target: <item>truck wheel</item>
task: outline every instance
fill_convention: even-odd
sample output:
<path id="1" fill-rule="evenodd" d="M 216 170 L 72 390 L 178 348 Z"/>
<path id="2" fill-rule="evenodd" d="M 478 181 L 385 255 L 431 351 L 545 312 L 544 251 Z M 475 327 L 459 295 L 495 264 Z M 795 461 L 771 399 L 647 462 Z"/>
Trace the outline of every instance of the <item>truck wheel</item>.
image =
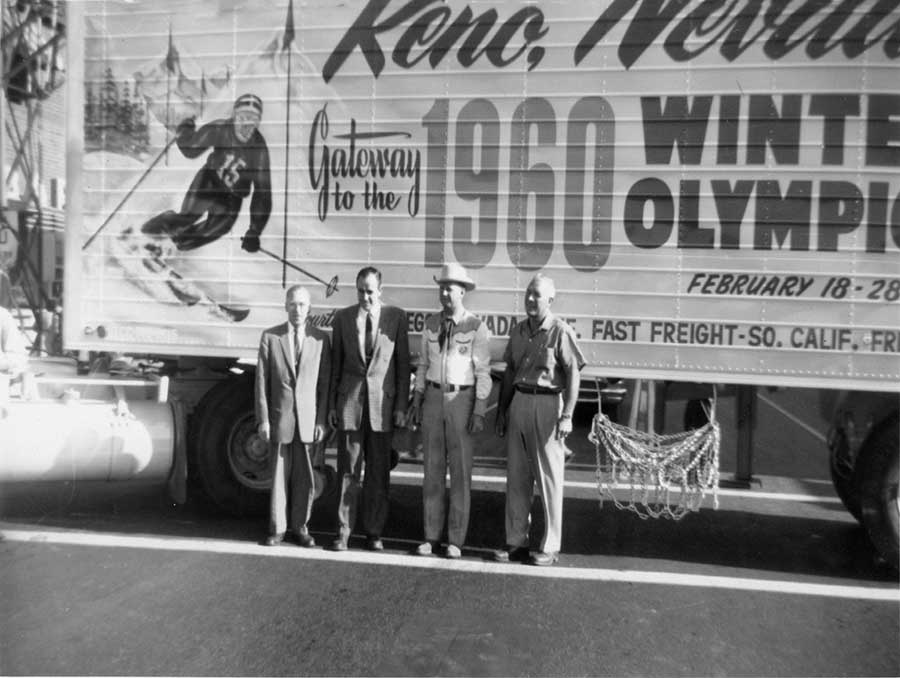
<path id="1" fill-rule="evenodd" d="M 855 474 L 855 461 L 851 455 L 847 439 L 842 430 L 832 431 L 829 441 L 829 461 L 830 473 L 833 485 L 838 496 L 846 508 L 858 521 L 862 524 L 862 514 L 858 492 L 859 490 Z"/>
<path id="2" fill-rule="evenodd" d="M 874 545 L 893 568 L 900 569 L 900 499 L 898 495 L 898 479 L 900 475 L 900 427 L 896 413 L 874 428 L 861 448 L 856 471 L 859 481 L 862 521 Z"/>
<path id="3" fill-rule="evenodd" d="M 258 437 L 255 425 L 253 380 L 243 377 L 222 382 L 209 391 L 198 406 L 193 427 L 194 464 L 205 493 L 220 509 L 238 516 L 262 516 L 267 512 L 271 479 L 268 457 L 268 446 Z"/>

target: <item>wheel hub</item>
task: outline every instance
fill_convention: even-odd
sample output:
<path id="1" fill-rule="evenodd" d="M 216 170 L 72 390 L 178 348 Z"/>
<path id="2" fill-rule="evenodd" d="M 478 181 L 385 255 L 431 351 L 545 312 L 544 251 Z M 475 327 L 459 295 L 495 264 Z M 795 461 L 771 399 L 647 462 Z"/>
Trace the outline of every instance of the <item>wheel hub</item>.
<path id="1" fill-rule="evenodd" d="M 247 415 L 238 420 L 232 428 L 228 441 L 227 457 L 230 470 L 237 481 L 242 485 L 252 490 L 261 491 L 267 490 L 271 485 L 272 476 L 269 461 L 269 446 L 258 436 L 253 415 Z"/>

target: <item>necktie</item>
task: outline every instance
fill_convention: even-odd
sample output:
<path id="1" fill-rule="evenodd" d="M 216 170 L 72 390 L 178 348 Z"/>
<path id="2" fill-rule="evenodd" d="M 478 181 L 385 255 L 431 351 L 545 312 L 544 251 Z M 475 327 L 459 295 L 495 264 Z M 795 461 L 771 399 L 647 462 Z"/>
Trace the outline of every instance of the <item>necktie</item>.
<path id="1" fill-rule="evenodd" d="M 294 330 L 294 358 L 295 370 L 299 370 L 299 366 L 301 351 L 301 340 L 299 328 Z"/>
<path id="2" fill-rule="evenodd" d="M 370 364 L 374 349 L 374 337 L 372 317 L 371 313 L 367 313 L 365 327 L 365 341 L 364 345 L 366 364 Z"/>
<path id="3" fill-rule="evenodd" d="M 440 350 L 443 350 L 446 343 L 451 332 L 453 323 L 452 319 L 448 319 L 442 323 L 441 330 L 439 334 L 439 344 Z"/>

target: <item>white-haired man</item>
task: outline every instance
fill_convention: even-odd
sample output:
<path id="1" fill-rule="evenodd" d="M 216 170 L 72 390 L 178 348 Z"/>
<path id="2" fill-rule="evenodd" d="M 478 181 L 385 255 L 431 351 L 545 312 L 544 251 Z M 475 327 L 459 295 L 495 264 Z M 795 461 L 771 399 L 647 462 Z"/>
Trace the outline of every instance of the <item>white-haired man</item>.
<path id="1" fill-rule="evenodd" d="M 286 322 L 267 329 L 261 334 L 255 385 L 255 409 L 259 434 L 263 441 L 269 444 L 272 457 L 273 481 L 270 505 L 270 523 L 266 545 L 277 545 L 290 538 L 302 547 L 312 547 L 316 543 L 307 529 L 315 494 L 314 463 L 324 443 L 329 392 L 331 347 L 328 335 L 307 322 L 311 303 L 309 290 L 295 284 L 286 291 L 285 300 Z"/>
<path id="2" fill-rule="evenodd" d="M 577 400 L 584 358 L 577 344 L 574 330 L 549 310 L 556 295 L 554 280 L 539 274 L 530 281 L 525 294 L 526 321 L 515 325 L 504 354 L 506 368 L 502 382 L 496 421 L 496 434 L 507 437 L 506 548 L 495 552 L 495 560 L 527 562 L 537 565 L 550 565 L 557 562 L 561 543 L 564 477 L 565 439 L 572 429 L 572 416 Z M 539 551 L 531 556 L 528 544 L 531 508 L 535 482 L 541 497 L 545 527 Z"/>

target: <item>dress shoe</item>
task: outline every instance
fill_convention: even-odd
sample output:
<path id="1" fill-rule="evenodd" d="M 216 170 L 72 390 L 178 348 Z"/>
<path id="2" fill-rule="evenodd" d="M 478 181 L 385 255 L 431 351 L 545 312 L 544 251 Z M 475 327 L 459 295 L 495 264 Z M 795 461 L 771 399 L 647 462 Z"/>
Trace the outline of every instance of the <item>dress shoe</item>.
<path id="1" fill-rule="evenodd" d="M 333 551 L 343 552 L 348 550 L 348 542 L 341 538 L 337 538 L 332 542 L 331 549 Z"/>
<path id="2" fill-rule="evenodd" d="M 540 552 L 533 555 L 531 559 L 531 564 L 538 566 L 547 566 L 558 562 L 559 558 L 558 552 Z"/>
<path id="3" fill-rule="evenodd" d="M 453 544 L 448 544 L 446 551 L 446 557 L 449 559 L 459 559 L 461 556 L 461 549 L 457 546 Z"/>
<path id="4" fill-rule="evenodd" d="M 527 547 L 521 546 L 523 547 L 508 547 L 504 549 L 495 550 L 492 555 L 494 560 L 497 562 L 516 562 L 523 563 L 528 562 L 530 554 Z"/>
<path id="5" fill-rule="evenodd" d="M 417 556 L 429 556 L 433 555 L 434 549 L 432 542 L 425 542 L 420 544 L 414 549 L 412 553 Z"/>
<path id="6" fill-rule="evenodd" d="M 283 544 L 285 541 L 285 534 L 274 534 L 268 536 L 263 543 L 267 546 L 274 546 Z"/>
<path id="7" fill-rule="evenodd" d="M 303 534 L 294 534 L 293 539 L 297 545 L 306 548 L 312 548 L 316 546 L 316 543 L 313 537 L 307 533 Z"/>
<path id="8" fill-rule="evenodd" d="M 384 550 L 384 546 L 381 539 L 376 537 L 368 537 L 366 543 L 366 548 L 371 551 L 379 552 Z"/>

